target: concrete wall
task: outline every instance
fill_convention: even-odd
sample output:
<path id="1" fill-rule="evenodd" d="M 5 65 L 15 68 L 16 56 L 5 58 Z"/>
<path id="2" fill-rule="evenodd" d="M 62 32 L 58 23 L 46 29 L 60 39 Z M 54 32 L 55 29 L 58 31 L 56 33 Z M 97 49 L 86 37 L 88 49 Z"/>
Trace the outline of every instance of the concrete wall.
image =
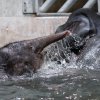
<path id="1" fill-rule="evenodd" d="M 0 0 L 0 47 L 11 42 L 22 40 L 35 38 L 38 37 L 46 35 L 53 33 L 54 33 L 54 32 L 58 26 L 64 23 L 67 19 L 67 17 L 34 17 L 33 15 L 27 16 L 25 16 L 22 12 L 22 0 Z"/>
<path id="2" fill-rule="evenodd" d="M 23 16 L 22 11 L 22 0 L 0 0 L 0 17 L 8 17 L 19 16 Z"/>

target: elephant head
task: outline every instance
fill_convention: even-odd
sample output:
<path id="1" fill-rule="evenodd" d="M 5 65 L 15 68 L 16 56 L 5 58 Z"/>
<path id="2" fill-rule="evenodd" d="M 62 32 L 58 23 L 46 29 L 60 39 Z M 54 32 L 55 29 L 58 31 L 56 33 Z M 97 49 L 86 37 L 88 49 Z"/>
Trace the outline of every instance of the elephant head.
<path id="1" fill-rule="evenodd" d="M 42 52 L 44 48 L 52 43 L 57 41 L 63 38 L 70 33 L 68 31 L 64 31 L 59 34 L 55 34 L 47 36 L 34 39 L 21 41 L 17 42 L 11 43 L 5 46 L 0 49 L 0 58 L 2 61 L 1 60 L 0 65 L 4 67 L 6 72 L 7 73 L 11 75 L 23 75 L 21 74 L 26 73 L 35 72 L 39 67 L 40 69 L 40 67 L 43 62 L 43 56 L 44 56 L 43 52 Z"/>
<path id="2" fill-rule="evenodd" d="M 62 32 L 66 30 L 68 30 L 73 34 L 71 35 L 70 36 L 63 39 L 62 38 L 62 43 L 66 45 L 64 46 L 67 47 L 65 46 L 70 47 L 71 51 L 75 53 L 76 54 L 78 54 L 81 50 L 88 39 L 97 34 L 96 23 L 100 21 L 97 19 L 99 19 L 97 14 L 94 14 L 96 13 L 90 10 L 91 9 L 83 8 L 85 9 L 81 9 L 77 10 L 70 15 L 66 23 L 62 25 L 57 28 L 56 33 Z"/>

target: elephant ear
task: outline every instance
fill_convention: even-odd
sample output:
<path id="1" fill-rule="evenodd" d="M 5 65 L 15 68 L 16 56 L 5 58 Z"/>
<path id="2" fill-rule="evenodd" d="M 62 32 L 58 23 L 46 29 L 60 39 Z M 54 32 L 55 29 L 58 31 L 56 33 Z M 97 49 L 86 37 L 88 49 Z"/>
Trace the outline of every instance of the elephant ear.
<path id="1" fill-rule="evenodd" d="M 70 21 L 68 22 L 67 22 L 64 24 L 58 27 L 55 33 L 59 33 L 67 30 L 69 30 L 72 34 L 77 27 L 78 27 L 81 22 L 82 21 Z"/>
<path id="2" fill-rule="evenodd" d="M 53 43 L 65 37 L 65 36 L 70 34 L 70 32 L 69 31 L 66 31 L 62 32 L 58 34 L 54 34 L 47 36 L 39 38 L 36 39 L 36 44 L 37 44 L 35 48 L 35 52 L 38 53 L 42 52 L 42 51 L 44 48 L 52 43 Z"/>

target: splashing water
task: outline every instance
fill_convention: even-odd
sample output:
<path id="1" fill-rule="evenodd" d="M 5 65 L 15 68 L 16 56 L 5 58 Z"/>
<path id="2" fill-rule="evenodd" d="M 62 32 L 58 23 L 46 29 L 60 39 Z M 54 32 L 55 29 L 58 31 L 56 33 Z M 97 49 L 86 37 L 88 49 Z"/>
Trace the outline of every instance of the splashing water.
<path id="1" fill-rule="evenodd" d="M 73 53 L 70 51 L 70 47 L 71 49 L 69 42 L 65 40 L 67 39 L 62 39 L 64 40 L 61 40 L 53 44 L 49 47 L 46 49 L 47 53 L 44 60 L 45 63 L 43 64 L 40 70 L 38 70 L 38 75 L 40 75 L 40 77 L 50 77 L 60 75 L 62 75 L 66 73 L 70 72 L 71 69 L 75 69 L 73 70 L 74 72 L 76 68 L 76 70 L 80 68 L 76 65 L 77 56 Z M 71 36 L 75 42 L 75 46 L 78 47 L 81 40 L 81 38 L 77 37 L 71 35 Z M 66 45 L 66 41 L 68 45 L 67 47 Z M 83 44 L 82 42 L 81 46 Z"/>
<path id="2" fill-rule="evenodd" d="M 65 48 L 63 43 L 59 44 L 59 41 L 57 45 L 56 43 L 50 46 L 51 47 L 46 49 L 48 49 L 48 51 L 44 59 L 45 60 L 44 63 L 38 71 L 34 74 L 27 77 L 23 75 L 24 76 L 12 77 L 10 80 L 7 75 L 0 70 L 1 71 L 0 76 L 2 76 L 0 80 L 0 100 L 100 100 L 100 74 L 98 71 L 94 71 L 90 69 L 84 69 L 83 67 L 79 68 L 80 67 L 76 65 L 76 61 L 77 57 L 75 54 L 70 52 L 69 47 L 67 47 Z M 88 55 L 92 53 L 90 52 L 89 52 Z M 88 58 L 87 55 L 86 58 Z"/>

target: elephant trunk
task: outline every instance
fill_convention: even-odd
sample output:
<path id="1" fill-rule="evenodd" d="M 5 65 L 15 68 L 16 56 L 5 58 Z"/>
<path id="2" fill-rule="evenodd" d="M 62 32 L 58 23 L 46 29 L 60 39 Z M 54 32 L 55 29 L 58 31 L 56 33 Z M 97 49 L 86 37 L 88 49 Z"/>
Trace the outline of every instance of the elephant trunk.
<path id="1" fill-rule="evenodd" d="M 63 31 L 63 32 L 56 34 L 51 35 L 43 37 L 37 39 L 36 42 L 37 43 L 35 51 L 39 53 L 47 46 L 50 45 L 50 44 L 55 42 L 65 37 L 65 36 L 70 34 L 70 32 L 68 31 Z"/>

